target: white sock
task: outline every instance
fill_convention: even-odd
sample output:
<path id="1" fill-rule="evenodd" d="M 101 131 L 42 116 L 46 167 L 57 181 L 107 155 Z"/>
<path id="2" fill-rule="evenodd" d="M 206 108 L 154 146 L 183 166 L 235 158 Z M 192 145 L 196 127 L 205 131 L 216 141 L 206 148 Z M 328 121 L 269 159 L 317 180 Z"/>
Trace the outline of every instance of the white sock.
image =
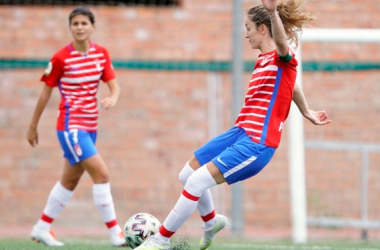
<path id="1" fill-rule="evenodd" d="M 212 195 L 210 189 L 206 189 L 203 193 L 200 198 L 197 205 L 197 209 L 202 219 L 205 223 L 204 226 L 204 230 L 207 230 L 213 228 L 215 224 L 215 219 L 214 204 L 212 199 Z M 194 170 L 190 167 L 189 162 L 187 162 L 181 171 L 179 175 L 179 178 L 182 184 L 185 185 L 187 181 L 187 180 L 194 172 Z M 207 166 L 205 164 L 202 168 Z"/>
<path id="2" fill-rule="evenodd" d="M 110 185 L 109 183 L 106 183 L 102 184 L 94 184 L 92 189 L 94 201 L 100 213 L 102 218 L 106 225 L 109 230 L 110 235 L 111 234 L 117 234 L 121 232 L 122 232 L 122 230 L 117 222 L 116 217 L 116 216 Z"/>
<path id="3" fill-rule="evenodd" d="M 194 211 L 198 203 L 199 198 L 205 190 L 210 188 L 216 185 L 215 181 L 206 167 L 202 167 L 195 171 L 188 179 L 185 186 L 183 191 L 179 199 L 174 207 L 165 220 L 162 227 L 160 229 L 158 236 L 160 240 L 164 239 L 168 240 L 191 215 Z"/>
<path id="4" fill-rule="evenodd" d="M 74 192 L 67 189 L 58 181 L 52 189 L 50 193 L 42 215 L 35 226 L 37 229 L 44 230 L 50 230 L 51 226 L 52 223 L 62 210 L 67 204 L 71 198 Z"/>

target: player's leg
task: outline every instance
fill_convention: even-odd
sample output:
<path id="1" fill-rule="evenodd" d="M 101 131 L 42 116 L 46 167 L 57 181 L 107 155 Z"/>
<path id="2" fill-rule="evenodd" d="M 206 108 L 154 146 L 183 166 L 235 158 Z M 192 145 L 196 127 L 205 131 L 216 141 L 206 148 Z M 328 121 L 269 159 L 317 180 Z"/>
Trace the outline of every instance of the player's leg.
<path id="1" fill-rule="evenodd" d="M 202 217 L 205 223 L 203 230 L 204 232 L 199 244 L 201 250 L 202 250 L 206 249 L 211 246 L 216 237 L 217 233 L 226 228 L 228 224 L 228 220 L 226 216 L 220 214 L 216 214 L 215 212 L 206 217 Z M 220 184 L 225 182 L 226 181 L 223 175 L 217 166 L 212 162 L 211 162 L 207 164 L 207 166 L 208 170 L 215 180 L 217 184 Z"/>
<path id="2" fill-rule="evenodd" d="M 105 163 L 98 153 L 95 145 L 97 133 L 95 132 L 90 132 L 74 129 L 69 131 L 63 131 L 59 133 L 61 144 L 65 151 L 65 155 L 69 160 L 71 165 L 78 164 L 82 170 L 88 172 L 94 183 L 92 190 L 94 201 L 109 231 L 111 238 L 111 244 L 115 246 L 120 246 L 126 244 L 122 236 L 122 231 L 117 222 L 115 210 L 110 188 L 108 170 Z"/>
<path id="3" fill-rule="evenodd" d="M 197 209 L 199 213 L 201 218 L 204 222 L 203 228 L 208 229 L 212 227 L 215 221 L 215 215 L 214 204 L 212 199 L 212 195 L 210 189 L 208 189 L 204 191 L 204 192 L 201 196 L 198 202 Z M 201 167 L 197 159 L 196 159 L 194 155 L 186 164 L 179 174 L 179 178 L 184 187 L 188 179 L 194 172 L 196 170 Z"/>
<path id="4" fill-rule="evenodd" d="M 79 165 L 81 164 L 76 164 L 70 165 L 69 160 L 65 159 L 64 167 L 60 181 L 63 186 L 67 189 L 71 191 L 74 191 L 78 184 L 85 170 Z"/>
<path id="5" fill-rule="evenodd" d="M 204 231 L 205 230 L 209 230 L 215 226 L 216 218 L 220 216 L 216 214 L 213 201 L 212 196 L 210 189 L 206 189 L 203 193 L 200 198 L 197 205 L 197 211 L 199 212 L 200 216 L 204 223 L 202 227 Z M 186 164 L 180 173 L 179 178 L 182 184 L 185 185 L 188 179 L 195 170 L 201 167 L 199 162 L 194 155 Z"/>
<path id="6" fill-rule="evenodd" d="M 223 175 L 223 179 L 227 181 L 230 184 L 250 178 L 260 172 L 267 164 L 271 159 L 275 151 L 274 148 L 269 147 L 252 142 L 250 138 L 244 133 L 235 144 L 217 157 L 213 159 L 213 163 L 218 167 L 213 171 L 219 170 Z M 215 219 L 216 221 L 214 227 L 208 230 L 205 230 L 200 242 L 200 249 L 203 250 L 209 248 L 215 239 L 216 235 L 227 226 L 228 222 L 227 218 L 218 214 Z M 215 179 L 218 183 L 221 180 Z M 215 175 L 212 171 L 213 176 Z"/>
<path id="7" fill-rule="evenodd" d="M 124 239 L 122 230 L 117 221 L 115 209 L 110 186 L 108 169 L 104 161 L 100 155 L 97 153 L 80 162 L 80 165 L 88 172 L 94 183 L 92 190 L 93 195 L 93 199 L 102 218 L 109 231 L 110 235 L 111 244 L 114 246 L 123 246 L 126 244 Z"/>
<path id="8" fill-rule="evenodd" d="M 181 196 L 175 206 L 172 210 L 167 218 L 164 222 L 160 230 L 160 234 L 165 237 L 170 238 L 193 212 L 195 210 L 199 200 L 204 191 L 216 185 L 224 182 L 222 174 L 215 169 L 216 167 L 214 163 L 211 162 L 207 164 L 207 167 L 202 167 L 197 169 L 188 179 L 182 192 Z M 215 177 L 211 174 L 209 168 L 215 176 Z"/>
<path id="9" fill-rule="evenodd" d="M 56 241 L 55 237 L 50 230 L 52 223 L 69 201 L 78 182 L 84 171 L 78 164 L 79 160 L 74 149 L 74 146 L 72 138 L 70 140 L 70 133 L 66 131 L 57 131 L 57 135 L 65 157 L 63 173 L 59 182 L 57 182 L 51 191 L 41 217 L 33 228 L 31 235 L 32 239 L 38 242 L 42 242 L 49 246 L 62 246 L 64 243 Z"/>
<path id="10" fill-rule="evenodd" d="M 180 173 L 179 178 L 182 184 L 185 185 L 187 180 L 192 173 L 203 165 L 210 161 L 221 153 L 227 148 L 235 143 L 244 131 L 235 127 L 217 136 L 198 149 L 194 152 L 194 156 L 188 161 Z M 204 221 L 203 230 L 207 231 L 215 227 L 216 219 L 222 216 L 216 214 L 214 208 L 214 204 L 212 198 L 211 192 L 208 188 L 201 196 L 197 205 L 197 209 L 203 221 Z"/>
<path id="11" fill-rule="evenodd" d="M 176 204 L 167 217 L 160 228 L 159 233 L 149 238 L 139 247 L 136 249 L 170 249 L 169 243 L 169 239 L 192 214 L 196 208 L 200 197 L 204 191 L 216 185 L 224 182 L 223 176 L 216 168 L 214 163 L 210 162 L 206 167 L 202 167 L 196 170 L 188 179 L 180 197 Z"/>
<path id="12" fill-rule="evenodd" d="M 70 166 L 69 161 L 65 159 L 63 172 L 60 181 L 57 182 L 51 191 L 41 217 L 38 221 L 33 228 L 31 235 L 32 239 L 38 242 L 41 242 L 49 246 L 63 246 L 63 243 L 56 240 L 54 235 L 51 231 L 51 227 L 52 223 L 58 216 L 66 205 L 67 205 L 73 194 L 73 190 L 74 190 L 79 180 L 82 175 L 84 170 L 78 165 Z"/>

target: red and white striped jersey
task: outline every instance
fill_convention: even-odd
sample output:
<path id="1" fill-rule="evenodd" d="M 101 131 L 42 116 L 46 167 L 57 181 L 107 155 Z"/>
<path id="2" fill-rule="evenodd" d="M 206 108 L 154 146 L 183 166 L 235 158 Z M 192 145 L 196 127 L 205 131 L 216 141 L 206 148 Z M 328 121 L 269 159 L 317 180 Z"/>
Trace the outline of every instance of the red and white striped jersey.
<path id="1" fill-rule="evenodd" d="M 96 96 L 100 80 L 107 82 L 115 78 L 115 73 L 107 50 L 103 47 L 92 42 L 88 54 L 82 54 L 75 50 L 72 44 L 67 45 L 58 51 L 52 58 L 41 80 L 51 87 L 59 87 L 61 95 L 61 102 L 59 108 L 59 113 L 57 123 L 57 130 L 65 130 L 78 129 L 92 132 L 97 131 L 97 123 L 98 115 L 97 100 Z"/>
<path id="2" fill-rule="evenodd" d="M 281 137 L 284 122 L 287 118 L 292 100 L 297 71 L 296 67 L 298 63 L 294 56 L 293 52 L 289 50 L 292 59 L 287 62 L 281 61 L 276 50 L 263 54 L 259 55 L 254 68 L 247 93 L 245 97 L 245 103 L 238 117 L 235 122 L 235 126 L 243 128 L 251 139 L 255 142 L 273 147 L 278 147 Z"/>

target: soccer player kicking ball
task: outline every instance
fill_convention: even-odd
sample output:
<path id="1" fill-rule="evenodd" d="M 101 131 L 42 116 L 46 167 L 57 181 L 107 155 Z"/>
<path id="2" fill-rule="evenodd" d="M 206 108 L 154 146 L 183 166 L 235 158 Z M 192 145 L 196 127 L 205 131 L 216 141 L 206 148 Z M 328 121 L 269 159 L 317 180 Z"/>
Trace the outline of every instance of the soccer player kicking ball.
<path id="1" fill-rule="evenodd" d="M 298 39 L 296 30 L 302 30 L 302 25 L 309 21 L 313 21 L 313 17 L 299 11 L 304 1 L 289 0 L 284 3 L 276 4 L 276 0 L 262 0 L 262 5 L 253 7 L 248 11 L 245 22 L 246 31 L 245 36 L 253 49 L 259 49 L 261 53 L 256 62 L 244 104 L 233 128 L 211 140 L 203 146 L 195 151 L 194 155 L 184 167 L 179 176 L 180 181 L 184 184 L 184 188 L 178 201 L 165 220 L 162 226 L 157 234 L 149 238 L 137 249 L 144 250 L 170 249 L 170 238 L 191 215 L 196 208 L 204 222 L 204 234 L 200 242 L 200 249 L 207 249 L 213 242 L 217 234 L 228 225 L 227 217 L 215 213 L 210 188 L 226 182 L 230 185 L 236 182 L 245 180 L 257 174 L 268 164 L 279 144 L 284 122 L 288 115 L 292 100 L 296 103 L 302 115 L 316 125 L 324 125 L 330 123 L 324 111 L 313 111 L 309 109 L 302 90 L 295 84 L 297 60 L 287 44 L 287 37 L 297 45 Z"/>
<path id="2" fill-rule="evenodd" d="M 41 217 L 34 226 L 30 236 L 37 242 L 41 242 L 48 246 L 64 246 L 62 242 L 56 240 L 50 229 L 52 223 L 69 201 L 83 173 L 87 170 L 94 183 L 92 191 L 94 201 L 109 232 L 112 246 L 126 246 L 122 230 L 117 221 L 109 181 L 109 176 L 107 166 L 97 151 L 95 144 L 97 133 L 97 126 L 98 112 L 96 96 L 100 80 L 106 83 L 110 91 L 110 96 L 101 101 L 101 106 L 106 109 L 114 107 L 118 100 L 120 91 L 108 52 L 105 48 L 90 41 L 90 37 L 95 29 L 95 21 L 93 13 L 87 7 L 76 7 L 69 16 L 69 25 L 73 38 L 73 42 L 62 48 L 54 55 L 41 79 L 45 83 L 33 115 L 27 137 L 30 144 L 34 147 L 38 142 L 37 128 L 39 119 L 49 100 L 54 87 L 59 87 L 61 98 L 57 123 L 57 135 L 64 153 L 64 169 L 60 180 L 55 185 L 51 191 Z"/>

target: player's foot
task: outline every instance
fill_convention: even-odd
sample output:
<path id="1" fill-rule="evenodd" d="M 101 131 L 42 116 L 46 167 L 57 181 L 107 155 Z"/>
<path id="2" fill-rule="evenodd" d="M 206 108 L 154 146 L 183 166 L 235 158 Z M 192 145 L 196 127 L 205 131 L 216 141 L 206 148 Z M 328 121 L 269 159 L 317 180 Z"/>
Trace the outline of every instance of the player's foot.
<path id="1" fill-rule="evenodd" d="M 110 242 L 111 240 L 111 245 L 114 247 L 122 247 L 127 246 L 127 245 L 124 238 L 123 232 L 120 232 L 120 233 L 112 235 L 111 234 Z"/>
<path id="2" fill-rule="evenodd" d="M 142 244 L 138 247 L 134 249 L 136 250 L 170 250 L 170 243 L 164 243 L 160 241 L 159 240 L 158 238 L 153 235 L 154 236 L 151 236 Z"/>
<path id="3" fill-rule="evenodd" d="M 47 246 L 56 246 L 54 247 L 64 246 L 64 243 L 56 240 L 54 233 L 52 231 L 42 230 L 38 229 L 34 227 L 31 233 L 31 239 L 37 243 L 41 243 L 40 242 L 46 245 Z"/>
<path id="4" fill-rule="evenodd" d="M 212 228 L 206 231 L 204 231 L 204 233 L 200 241 L 200 243 L 199 245 L 201 250 L 204 250 L 210 247 L 215 239 L 216 238 L 216 234 L 222 230 L 228 225 L 228 218 L 222 215 L 218 214 L 215 216 L 215 226 Z"/>

